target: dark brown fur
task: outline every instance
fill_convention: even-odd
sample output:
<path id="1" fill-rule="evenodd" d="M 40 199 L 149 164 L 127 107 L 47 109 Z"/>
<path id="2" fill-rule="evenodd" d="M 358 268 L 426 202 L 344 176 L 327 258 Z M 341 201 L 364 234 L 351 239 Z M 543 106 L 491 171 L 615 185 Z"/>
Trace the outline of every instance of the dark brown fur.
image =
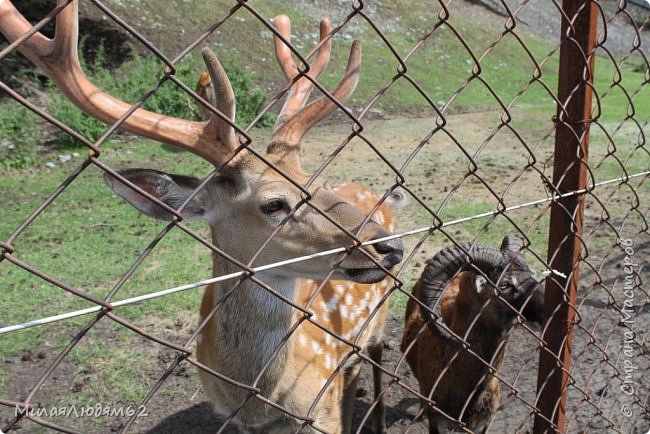
<path id="1" fill-rule="evenodd" d="M 441 315 L 445 325 L 469 344 L 469 349 L 463 349 L 433 333 L 428 327 L 417 302 L 410 298 L 406 310 L 406 325 L 401 348 L 420 385 L 421 393 L 435 402 L 435 408 L 428 402 L 423 402 L 431 434 L 461 429 L 461 425 L 456 422 L 461 420 L 469 430 L 481 432 L 499 405 L 500 391 L 499 381 L 490 373 L 488 364 L 498 371 L 503 361 L 507 332 L 516 321 L 517 314 L 494 295 L 494 288 L 490 286 L 478 295 L 473 284 L 477 272 L 467 271 L 457 276 L 448 286 L 440 298 Z M 543 303 L 543 289 L 535 292 L 522 312 L 529 320 L 538 321 Z M 510 275 L 521 276 L 533 276 L 521 258 L 516 259 L 500 281 L 506 281 Z M 419 300 L 423 284 L 421 276 L 413 290 L 413 295 Z M 515 308 L 521 308 L 522 295 L 515 291 L 513 298 Z M 502 293 L 503 298 L 510 298 L 509 293 Z M 531 294 L 530 286 L 523 292 Z"/>

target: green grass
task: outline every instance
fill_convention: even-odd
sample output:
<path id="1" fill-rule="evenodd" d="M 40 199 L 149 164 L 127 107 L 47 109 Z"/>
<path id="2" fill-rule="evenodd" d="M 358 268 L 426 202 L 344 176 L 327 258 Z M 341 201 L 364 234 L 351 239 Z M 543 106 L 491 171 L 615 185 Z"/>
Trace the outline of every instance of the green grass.
<path id="1" fill-rule="evenodd" d="M 103 299 L 165 224 L 142 215 L 115 195 L 105 186 L 99 170 L 90 167 L 40 216 L 13 242 L 17 258 L 79 290 Z M 140 402 L 153 383 L 148 371 L 138 360 L 154 360 L 161 347 L 148 341 L 105 317 L 69 355 L 75 370 L 71 375 L 47 384 L 67 393 L 57 395 L 55 402 L 82 405 L 119 403 L 130 404 Z M 116 295 L 115 301 L 211 277 L 210 252 L 176 228 L 154 248 L 152 253 Z M 0 286 L 2 290 L 3 326 L 84 308 L 92 304 L 36 277 L 6 260 L 0 263 Z M 26 170 L 9 172 L 0 187 L 0 196 L 8 206 L 0 207 L 0 239 L 5 240 L 15 229 L 71 171 L 72 162 L 52 170 L 40 166 L 38 173 Z M 181 321 L 194 326 L 203 289 L 197 288 L 185 292 L 115 309 L 115 313 L 155 335 Z M 209 167 L 197 158 L 171 151 L 157 143 L 146 142 L 130 143 L 109 142 L 103 150 L 103 160 L 110 165 L 155 166 L 182 173 L 208 174 Z M 10 359 L 17 363 L 25 352 L 42 348 L 51 356 L 64 348 L 93 315 L 90 315 L 0 336 L 0 363 Z M 10 390 L 12 377 L 0 369 L 0 391 Z M 189 224 L 192 229 L 207 237 L 207 228 L 201 224 Z M 39 155 L 40 163 L 51 160 L 56 154 Z M 78 383 L 84 385 L 80 391 L 70 391 Z M 88 423 L 96 425 L 103 421 L 99 418 Z M 61 384 L 70 378 L 70 383 Z"/>
<path id="2" fill-rule="evenodd" d="M 42 135 L 41 131 L 34 127 L 37 116 L 32 112 L 17 102 L 10 100 L 0 105 L 0 168 L 5 170 L 29 167 L 33 164 L 35 151 L 34 144 L 39 143 Z"/>
<path id="3" fill-rule="evenodd" d="M 451 4 L 449 20 L 436 30 L 406 62 L 408 73 L 440 108 L 472 75 L 473 59 L 453 30 L 458 32 L 476 58 L 480 58 L 481 78 L 487 81 L 504 104 L 509 105 L 517 93 L 532 81 L 535 64 L 520 42 L 512 35 L 501 36 L 506 19 L 496 19 L 488 14 L 468 16 Z M 272 36 L 269 30 L 245 8 L 241 8 L 200 46 L 211 46 L 220 57 L 251 73 L 259 87 L 277 90 L 285 81 L 273 55 Z M 352 38 L 359 38 L 363 45 L 363 57 L 360 83 L 350 102 L 352 107 L 363 107 L 398 71 L 399 61 L 367 21 L 356 15 L 334 40 L 330 64 L 320 80 L 329 89 L 341 79 Z M 147 36 L 171 58 L 220 17 L 226 15 L 233 4 L 227 0 L 195 4 L 180 2 L 173 8 L 158 8 L 156 0 L 143 0 L 137 5 L 115 4 L 115 11 L 122 16 L 135 16 L 144 28 L 154 28 L 162 23 L 181 32 L 174 38 L 167 37 L 165 32 L 152 32 Z M 366 8 L 365 13 L 378 24 L 398 56 L 404 59 L 423 35 L 439 22 L 439 8 L 424 2 L 399 1 L 384 4 L 376 10 Z M 315 44 L 319 15 L 330 15 L 334 25 L 339 24 L 345 15 L 340 12 L 313 10 L 309 7 L 278 0 L 273 2 L 253 1 L 247 3 L 268 19 L 283 13 L 290 14 L 296 47 L 304 54 Z M 559 54 L 555 44 L 533 34 L 521 25 L 514 30 L 541 68 L 540 80 L 555 94 L 557 88 L 557 70 Z M 406 79 L 400 78 L 379 101 L 376 107 L 385 112 L 423 113 L 429 104 Z M 474 78 L 447 109 L 452 112 L 500 108 L 498 101 L 478 79 Z M 541 110 L 550 117 L 555 111 L 551 97 L 539 82 L 533 82 L 515 104 Z M 596 64 L 598 78 L 596 88 L 600 94 L 612 85 L 615 69 L 609 60 L 600 52 Z M 637 71 L 639 61 L 633 58 L 622 67 L 622 84 L 627 89 L 634 89 L 644 81 L 643 73 Z M 650 102 L 650 92 L 646 89 L 633 99 L 640 119 L 647 118 Z M 612 92 L 607 98 L 625 111 L 626 101 L 621 92 Z M 190 62 L 197 74 L 202 67 L 194 57 Z M 621 111 L 610 109 L 602 115 L 616 117 Z M 83 11 L 92 16 L 97 11 L 88 5 Z M 499 43 L 484 56 L 490 45 L 500 39 Z"/>
<path id="4" fill-rule="evenodd" d="M 150 380 L 137 364 L 131 362 L 142 354 L 141 350 L 132 345 L 130 341 L 140 341 L 125 333 L 120 334 L 117 340 L 109 343 L 98 333 L 90 333 L 90 336 L 79 344 L 70 355 L 72 361 L 80 367 L 75 376 L 80 379 L 97 372 L 103 372 L 102 382 L 89 381 L 86 393 L 74 397 L 70 396 L 69 401 L 78 402 L 82 405 L 92 405 L 97 402 L 109 403 L 115 401 L 115 396 L 119 397 L 123 403 L 137 403 L 145 396 L 150 386 Z M 104 382 L 115 386 L 111 388 L 105 387 Z M 92 400 L 83 396 L 93 395 Z"/>
<path id="5" fill-rule="evenodd" d="M 127 270 L 130 265 L 165 225 L 141 215 L 106 188 L 98 170 L 90 168 L 74 181 L 70 187 L 28 227 L 14 243 L 16 258 L 94 297 L 103 298 Z M 188 236 L 176 228 L 156 248 L 129 282 L 117 293 L 116 300 L 209 277 L 211 272 L 209 252 L 197 243 L 184 241 Z M 0 265 L 0 282 L 3 288 L 3 308 L 6 308 L 3 323 L 8 324 L 87 307 L 92 304 L 36 277 L 4 260 Z M 0 187 L 0 194 L 9 205 L 2 208 L 0 222 L 0 238 L 4 240 L 28 214 L 66 177 L 69 168 L 60 166 L 53 170 L 43 170 L 38 175 L 27 172 L 13 172 Z M 106 150 L 106 161 L 110 163 L 123 152 L 130 152 L 130 157 L 146 166 L 147 160 L 156 160 L 151 153 L 162 154 L 172 170 L 184 173 L 199 173 L 207 168 L 203 163 L 191 157 L 178 158 L 176 153 L 161 151 L 160 145 L 145 142 L 134 145 L 110 144 Z M 35 339 L 25 337 L 39 334 L 25 331 L 1 336 L 4 354 L 17 354 L 34 345 Z M 170 305 L 165 299 L 159 299 L 141 306 L 140 315 L 148 315 Z M 179 311 L 195 306 L 200 295 L 198 289 L 175 308 Z M 201 224 L 191 226 L 207 237 L 207 231 Z M 36 314 L 33 303 L 40 306 Z"/>

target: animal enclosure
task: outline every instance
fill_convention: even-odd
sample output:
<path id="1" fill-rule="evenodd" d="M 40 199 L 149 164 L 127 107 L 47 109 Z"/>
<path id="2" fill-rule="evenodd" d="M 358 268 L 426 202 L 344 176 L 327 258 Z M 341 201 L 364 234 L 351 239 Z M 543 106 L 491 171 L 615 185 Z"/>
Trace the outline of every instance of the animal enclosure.
<path id="1" fill-rule="evenodd" d="M 500 342 L 504 361 L 481 357 L 468 335 L 456 335 L 458 356 L 470 359 L 501 387 L 498 405 L 482 427 L 488 432 L 645 433 L 650 429 L 648 329 L 650 297 L 647 281 L 650 154 L 647 137 L 650 132 L 650 10 L 643 2 L 473 1 L 425 2 L 323 1 L 305 4 L 255 1 L 181 2 L 60 1 L 35 12 L 19 3 L 0 0 L 0 61 L 11 73 L 2 75 L 2 110 L 27 110 L 43 133 L 37 138 L 24 129 L 0 140 L 8 153 L 22 141 L 40 149 L 32 168 L 3 167 L 0 188 L 0 360 L 0 429 L 4 432 L 234 432 L 258 408 L 281 421 L 280 432 L 331 432 L 324 408 L 346 377 L 361 371 L 351 407 L 332 419 L 350 418 L 352 432 L 371 432 L 384 404 L 387 432 L 428 432 L 427 411 L 461 432 L 472 432 L 465 413 L 475 395 L 462 399 L 460 415 L 446 413 L 433 390 L 423 390 L 406 362 L 414 341 L 403 340 L 405 307 L 410 303 L 447 333 L 438 305 L 426 306 L 411 292 L 428 259 L 451 245 L 463 250 L 463 263 L 470 268 L 481 245 L 496 249 L 508 234 L 524 241 L 518 249 L 544 286 L 544 319 L 534 327 L 483 271 L 492 297 L 469 323 L 479 323 L 489 304 L 502 301 L 514 318 Z M 127 101 L 106 118 L 87 109 L 95 89 L 79 98 L 74 84 L 65 83 L 76 50 L 74 6 L 82 19 L 108 26 L 115 37 L 90 53 L 100 61 L 120 39 L 128 58 L 154 60 L 157 68 L 135 100 L 117 85 L 113 96 Z M 191 221 L 197 199 L 215 191 L 212 182 L 227 178 L 250 189 L 252 176 L 231 175 L 241 160 L 260 169 L 253 175 L 288 185 L 294 202 L 265 201 L 261 213 L 280 215 L 272 231 L 256 239 L 259 222 L 252 211 L 233 213 L 228 227 Z M 201 112 L 213 117 L 193 140 L 167 139 L 164 121 L 138 118 L 165 91 L 197 117 L 188 128 L 198 125 Z M 325 372 L 305 405 L 286 399 L 299 384 L 273 396 L 266 381 L 293 354 L 310 359 L 302 379 Z M 281 310 L 289 313 L 288 322 L 250 380 L 231 375 L 229 369 L 262 356 L 234 350 L 238 343 L 265 331 Z M 231 343 L 207 351 L 239 357 L 221 371 L 199 355 L 214 318 L 232 318 Z M 86 111 L 108 124 L 91 134 L 55 115 L 50 102 L 76 98 Z M 157 171 L 198 177 L 182 186 L 183 198 L 168 201 L 150 184 L 140 184 L 139 167 L 155 169 L 159 183 L 184 180 Z M 219 91 L 205 100 L 193 89 L 205 66 L 199 55 L 205 46 L 217 55 L 205 61 Z M 241 326 L 239 295 L 253 289 L 268 309 Z M 209 403 L 208 383 L 218 383 L 238 401 L 217 415 Z M 199 145 L 205 131 L 230 144 L 205 160 Z M 287 295 L 278 276 L 303 275 L 304 297 Z M 305 236 L 285 237 L 308 212 L 318 216 Z M 246 123 L 234 109 L 259 96 L 267 95 Z M 200 300 L 204 288 L 219 286 L 226 294 L 205 309 Z M 39 146 L 56 134 L 68 136 L 77 147 Z M 80 57 L 90 82 L 99 80 L 99 63 Z M 114 82 L 135 81 L 135 73 L 115 65 Z M 236 86 L 248 72 L 255 80 L 246 92 Z M 145 218 L 122 197 L 147 214 L 165 215 L 165 222 Z M 91 47 L 82 25 L 79 37 L 81 53 Z M 452 360 L 444 374 L 465 377 Z M 241 194 L 228 198 L 231 210 L 245 202 Z M 171 119 L 169 102 L 156 108 Z M 287 164 L 279 150 L 302 162 Z M 148 122 L 155 125 L 144 133 L 135 128 Z M 314 234 L 326 231 L 331 247 Z M 292 256 L 273 255 L 288 250 L 303 252 Z M 279 114 L 273 132 L 266 122 Z"/>

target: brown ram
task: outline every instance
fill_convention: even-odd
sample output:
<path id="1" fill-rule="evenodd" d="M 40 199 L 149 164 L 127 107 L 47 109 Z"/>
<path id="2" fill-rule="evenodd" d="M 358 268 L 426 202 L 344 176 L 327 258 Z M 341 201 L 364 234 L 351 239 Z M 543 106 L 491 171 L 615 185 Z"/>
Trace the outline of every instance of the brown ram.
<path id="1" fill-rule="evenodd" d="M 497 372 L 502 365 L 508 330 L 517 323 L 519 317 L 540 325 L 543 318 L 544 288 L 537 280 L 521 255 L 522 241 L 514 236 L 506 236 L 500 250 L 480 245 L 452 246 L 442 250 L 429 261 L 413 290 L 413 295 L 420 303 L 412 299 L 408 303 L 406 313 L 406 325 L 401 348 L 420 385 L 421 394 L 435 401 L 435 409 L 429 404 L 425 404 L 425 413 L 428 417 L 430 433 L 440 433 L 463 429 L 482 432 L 499 404 L 500 384 L 491 373 L 488 364 Z M 431 313 L 439 300 L 443 325 Z M 466 251 L 473 259 L 468 263 Z"/>

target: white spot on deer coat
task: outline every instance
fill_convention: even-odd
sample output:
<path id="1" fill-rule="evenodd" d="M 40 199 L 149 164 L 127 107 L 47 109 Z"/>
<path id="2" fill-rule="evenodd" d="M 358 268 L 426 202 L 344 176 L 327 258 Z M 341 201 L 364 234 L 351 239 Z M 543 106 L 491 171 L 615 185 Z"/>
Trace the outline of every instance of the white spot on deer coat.
<path id="1" fill-rule="evenodd" d="M 318 313 L 315 317 L 315 319 L 317 319 L 322 323 L 326 324 L 330 322 L 330 317 L 328 312 L 326 311 L 325 311 Z"/>
<path id="2" fill-rule="evenodd" d="M 338 307 L 339 299 L 336 295 L 333 295 L 327 302 L 325 307 L 327 312 L 332 312 L 336 311 Z"/>
<path id="3" fill-rule="evenodd" d="M 371 195 L 367 192 L 361 192 L 356 194 L 356 200 L 360 202 L 363 201 L 369 197 Z"/>
<path id="4" fill-rule="evenodd" d="M 340 284 L 336 284 L 334 288 L 336 292 L 340 295 L 341 295 L 344 293 L 345 293 L 346 288 L 344 285 Z"/>

